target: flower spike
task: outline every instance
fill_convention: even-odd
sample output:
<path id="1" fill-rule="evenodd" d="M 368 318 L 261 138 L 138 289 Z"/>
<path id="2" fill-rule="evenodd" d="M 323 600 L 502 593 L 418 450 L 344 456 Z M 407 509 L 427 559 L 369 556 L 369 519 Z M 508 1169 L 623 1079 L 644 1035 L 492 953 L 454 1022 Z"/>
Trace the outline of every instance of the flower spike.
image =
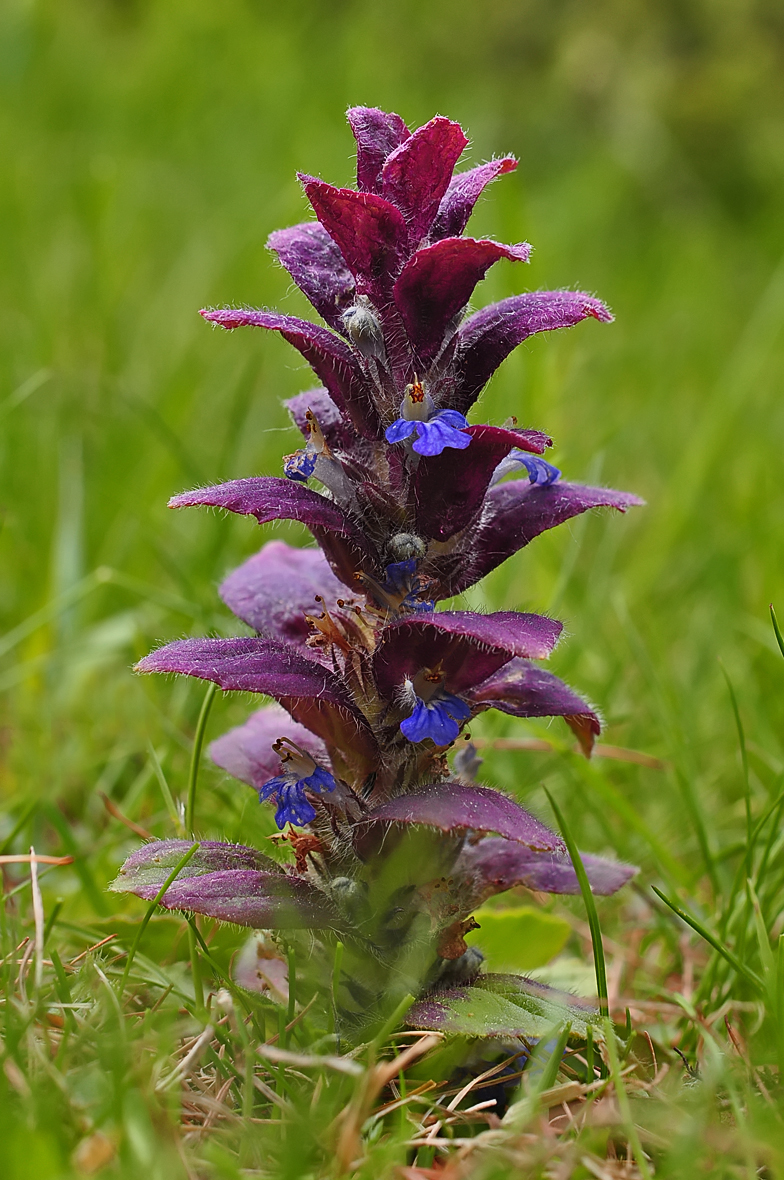
<path id="1" fill-rule="evenodd" d="M 268 522 L 293 521 L 308 527 L 317 545 L 302 549 L 272 539 L 223 580 L 219 596 L 254 635 L 177 640 L 147 655 L 136 670 L 204 678 L 228 691 L 272 698 L 208 747 L 213 762 L 273 806 L 284 864 L 244 846 L 203 841 L 159 899 L 158 895 L 192 845 L 180 840 L 153 841 L 131 854 L 112 888 L 168 907 L 260 930 L 282 931 L 296 962 L 297 997 L 319 1034 L 355 1044 L 371 1041 L 389 1016 L 386 996 L 398 984 L 415 996 L 408 1023 L 473 1037 L 537 1037 L 568 1021 L 581 1037 L 601 1030 L 591 1006 L 527 979 L 483 973 L 481 952 L 463 937 L 478 926 L 472 912 L 490 896 L 516 886 L 566 895 L 580 888 L 562 839 L 508 796 L 474 782 L 481 764 L 456 752 L 450 778 L 450 748 L 470 721 L 491 707 L 513 718 L 561 718 L 588 757 L 601 729 L 599 713 L 581 694 L 541 667 L 561 637 L 560 621 L 521 611 L 440 610 L 438 603 L 467 589 L 543 532 L 595 507 L 626 509 L 642 502 L 632 494 L 570 483 L 543 455 L 554 442 L 543 430 L 469 422 L 467 416 L 492 374 L 515 347 L 537 333 L 613 318 L 602 302 L 578 291 L 517 294 L 467 315 L 474 290 L 497 261 L 528 262 L 531 246 L 463 236 L 472 210 L 487 185 L 517 167 L 509 155 L 454 174 L 468 138 L 458 124 L 440 115 L 412 132 L 398 114 L 356 106 L 346 114 L 357 144 L 356 189 L 300 174 L 316 219 L 273 232 L 267 243 L 324 323 L 263 310 L 224 308 L 201 313 L 222 328 L 256 327 L 277 333 L 309 363 L 319 383 L 284 403 L 303 441 L 287 445 L 282 476 L 255 476 L 176 495 L 171 507 L 205 506 Z M 585 853 L 584 867 L 596 895 L 615 893 L 637 870 Z M 238 984 L 264 988 L 263 977 L 239 968 Z"/>

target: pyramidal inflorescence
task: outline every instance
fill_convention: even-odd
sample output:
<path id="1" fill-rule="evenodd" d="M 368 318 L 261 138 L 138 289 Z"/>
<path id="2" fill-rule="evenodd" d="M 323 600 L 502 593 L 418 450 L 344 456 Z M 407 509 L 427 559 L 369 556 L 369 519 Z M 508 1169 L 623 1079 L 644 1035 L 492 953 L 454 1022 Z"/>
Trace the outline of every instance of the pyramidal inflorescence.
<path id="1" fill-rule="evenodd" d="M 269 245 L 325 324 L 271 312 L 226 308 L 201 312 L 222 328 L 259 327 L 279 332 L 310 364 L 320 384 L 286 403 L 304 443 L 283 461 L 283 475 L 242 479 L 174 497 L 171 507 L 212 506 L 267 521 L 292 519 L 308 526 L 318 546 L 301 550 L 273 540 L 224 581 L 220 596 L 256 637 L 181 640 L 156 650 L 137 665 L 140 672 L 180 673 L 275 699 L 211 745 L 212 759 L 274 806 L 278 828 L 288 827 L 296 863 L 286 868 L 252 848 L 204 841 L 168 890 L 160 904 L 271 932 L 298 955 L 298 999 L 320 992 L 327 1026 L 356 1040 L 407 994 L 417 998 L 408 1021 L 459 1031 L 458 1004 L 479 991 L 545 1003 L 541 985 L 481 973 L 481 954 L 463 940 L 474 909 L 490 896 L 518 885 L 555 893 L 578 893 L 577 877 L 559 836 L 505 795 L 478 784 L 464 743 L 450 767 L 446 756 L 472 717 L 491 707 L 517 717 L 562 716 L 588 755 L 601 726 L 595 712 L 576 692 L 540 666 L 560 638 L 561 623 L 531 613 L 438 610 L 439 601 L 457 596 L 543 532 L 596 506 L 624 509 L 641 502 L 634 495 L 570 483 L 542 456 L 552 440 L 539 429 L 467 423 L 467 416 L 494 371 L 515 347 L 535 333 L 613 318 L 600 300 L 572 290 L 520 294 L 466 315 L 473 289 L 497 260 L 527 261 L 531 248 L 464 236 L 472 209 L 486 185 L 517 166 L 509 157 L 453 172 L 468 141 L 459 125 L 439 116 L 412 133 L 398 115 L 360 106 L 347 113 L 357 144 L 357 188 L 340 188 L 306 175 L 300 177 L 317 219 L 271 234 Z M 171 839 L 145 845 L 128 859 L 113 888 L 153 899 L 189 845 Z M 586 855 L 585 866 L 595 893 L 614 893 L 635 870 Z"/>

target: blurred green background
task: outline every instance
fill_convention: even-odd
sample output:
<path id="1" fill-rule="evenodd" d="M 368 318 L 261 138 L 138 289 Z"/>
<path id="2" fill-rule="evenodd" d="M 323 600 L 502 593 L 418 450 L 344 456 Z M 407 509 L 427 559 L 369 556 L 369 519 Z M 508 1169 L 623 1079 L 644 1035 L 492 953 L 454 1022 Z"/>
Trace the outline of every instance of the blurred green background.
<path id="1" fill-rule="evenodd" d="M 735 685 L 750 747 L 752 793 L 764 801 L 784 766 L 782 679 L 766 609 L 773 600 L 784 617 L 784 396 L 784 10 L 776 0 L 494 0 L 429 0 L 260 3 L 249 0 L 5 0 L 0 9 L 0 678 L 0 841 L 32 800 L 41 800 L 32 831 L 39 847 L 88 849 L 97 890 L 72 894 L 71 913 L 112 907 L 101 887 L 135 838 L 104 814 L 99 790 L 159 836 L 171 831 L 147 750 L 152 740 L 174 789 L 181 792 L 202 686 L 138 680 L 129 667 L 158 640 L 235 628 L 216 595 L 220 577 L 271 535 L 304 541 L 304 532 L 199 513 L 168 514 L 167 497 L 197 483 L 279 471 L 280 455 L 298 444 L 279 401 L 309 385 L 309 374 L 283 342 L 258 332 L 213 333 L 197 316 L 199 306 L 237 302 L 311 314 L 264 248 L 268 232 L 308 216 L 294 173 L 299 167 L 341 185 L 352 181 L 352 142 L 343 111 L 356 102 L 396 109 L 414 126 L 440 112 L 462 121 L 472 138 L 469 163 L 512 151 L 520 170 L 494 186 L 472 222 L 472 232 L 535 245 L 531 267 L 498 266 L 477 292 L 476 305 L 529 288 L 574 286 L 605 298 L 618 319 L 531 341 L 505 363 L 473 417 L 498 423 L 511 414 L 556 436 L 554 459 L 569 477 L 634 490 L 649 504 L 628 517 L 592 516 L 540 538 L 463 602 L 554 611 L 570 632 L 552 665 L 601 707 L 608 723 L 606 741 L 654 753 L 671 765 L 665 771 L 537 754 L 488 753 L 487 781 L 516 791 L 546 815 L 542 782 L 556 791 L 585 848 L 613 851 L 659 874 L 667 851 L 686 880 L 703 873 L 694 818 L 701 812 L 712 851 L 732 850 L 744 809 L 736 733 L 719 656 Z M 272 824 L 249 791 L 206 769 L 199 804 L 203 834 L 260 840 Z M 494 718 L 475 729 L 486 737 L 546 734 L 565 744 L 566 730 Z M 245 717 L 251 701 L 234 697 L 217 703 L 209 732 Z M 74 875 L 61 872 L 58 889 L 73 892 Z"/>

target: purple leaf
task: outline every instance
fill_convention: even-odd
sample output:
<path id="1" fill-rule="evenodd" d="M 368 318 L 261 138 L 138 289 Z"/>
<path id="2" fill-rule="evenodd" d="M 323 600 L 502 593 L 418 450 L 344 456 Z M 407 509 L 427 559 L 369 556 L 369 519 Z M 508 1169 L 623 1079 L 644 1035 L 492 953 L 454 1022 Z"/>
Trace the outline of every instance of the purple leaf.
<path id="1" fill-rule="evenodd" d="M 250 477 L 176 495 L 169 502 L 169 507 L 207 506 L 220 508 L 243 515 L 253 515 L 260 524 L 279 519 L 289 519 L 334 530 L 360 543 L 362 535 L 357 525 L 329 499 L 310 489 L 281 477 Z"/>
<path id="2" fill-rule="evenodd" d="M 449 237 L 417 251 L 405 266 L 395 284 L 394 299 L 416 352 L 422 360 L 430 360 L 440 351 L 448 325 L 453 317 L 466 306 L 477 283 L 483 279 L 489 267 L 499 259 L 528 262 L 531 247 L 526 243 L 509 247 L 490 240 L 455 237 Z"/>
<path id="3" fill-rule="evenodd" d="M 516 170 L 517 160 L 511 157 L 490 161 L 453 177 L 441 202 L 433 225 L 430 232 L 431 241 L 458 236 L 463 232 L 476 202 L 487 184 L 501 175 Z"/>
<path id="4" fill-rule="evenodd" d="M 467 904 L 470 909 L 479 905 L 488 897 L 521 885 L 535 891 L 563 894 L 579 894 L 581 889 L 569 855 L 546 852 L 533 852 L 519 843 L 504 838 L 490 837 L 473 844 L 465 844 L 452 874 L 461 881 L 461 889 L 469 887 L 471 900 Z M 614 893 L 639 871 L 636 867 L 583 853 L 582 858 L 592 890 L 597 895 L 606 896 Z"/>
<path id="5" fill-rule="evenodd" d="M 175 881 L 159 904 L 165 908 L 199 913 L 219 920 L 257 929 L 334 928 L 341 924 L 340 917 L 328 898 L 307 880 L 283 874 L 245 869 L 212 872 L 202 877 Z M 154 898 L 160 886 L 148 886 L 132 890 L 147 901 Z"/>
<path id="6" fill-rule="evenodd" d="M 277 256 L 292 278 L 324 320 L 337 331 L 345 335 L 341 315 L 353 303 L 355 286 L 354 281 L 337 246 L 321 225 L 316 222 L 306 222 L 289 228 L 275 231 L 268 238 L 267 245 Z"/>
<path id="7" fill-rule="evenodd" d="M 554 675 L 522 659 L 514 658 L 481 684 L 477 685 L 466 694 L 471 704 L 490 706 L 513 716 L 526 717 L 562 716 L 575 730 L 582 743 L 587 743 L 586 754 L 590 754 L 593 741 L 601 731 L 599 718 L 586 702 Z"/>
<path id="8" fill-rule="evenodd" d="M 229 575 L 219 588 L 221 598 L 234 614 L 267 638 L 285 640 L 302 646 L 312 632 L 304 614 L 318 614 L 324 609 L 334 609 L 337 599 L 346 598 L 346 588 L 334 575 L 321 550 L 296 548 L 274 539 Z M 323 606 L 316 602 L 316 594 L 325 600 Z"/>
<path id="9" fill-rule="evenodd" d="M 624 513 L 629 507 L 644 505 L 644 501 L 633 494 L 569 483 L 564 481 L 548 486 L 533 485 L 525 479 L 500 484 L 490 490 L 486 498 L 483 514 L 470 546 L 470 558 L 443 593 L 457 594 L 476 582 L 541 533 L 594 507 L 612 507 Z"/>
<path id="10" fill-rule="evenodd" d="M 531 293 L 511 297 L 489 306 L 469 317 L 459 328 L 458 359 L 459 376 L 455 395 L 452 401 L 453 407 L 466 413 L 490 377 L 510 352 L 528 337 L 536 333 L 575 325 L 588 317 L 611 323 L 612 317 L 603 303 L 581 292 L 553 291 Z"/>
<path id="11" fill-rule="evenodd" d="M 466 452 L 455 455 L 451 450 L 428 458 L 419 464 L 414 482 L 417 528 L 424 536 L 443 542 L 470 524 L 480 511 L 491 479 L 497 466 L 513 447 L 540 454 L 553 440 L 538 431 L 511 430 L 485 425 L 472 425 L 465 431 L 473 439 Z"/>
<path id="12" fill-rule="evenodd" d="M 410 131 L 399 114 L 383 112 L 379 108 L 356 107 L 348 109 L 347 118 L 357 142 L 357 184 L 359 189 L 376 193 L 380 191 L 383 164 L 390 153 L 410 136 Z"/>
<path id="13" fill-rule="evenodd" d="M 394 823 L 426 825 L 452 834 L 467 831 L 481 833 L 497 833 L 528 848 L 551 852 L 562 851 L 564 847 L 561 838 L 509 797 L 485 787 L 454 782 L 439 782 L 387 801 L 364 817 L 357 828 L 363 829 L 369 825 Z"/>
<path id="14" fill-rule="evenodd" d="M 408 226 L 410 247 L 415 248 L 430 228 L 449 184 L 454 168 L 468 141 L 460 125 L 438 115 L 425 125 L 419 128 L 389 155 L 382 169 L 382 192 L 385 199 L 393 203 L 403 214 Z"/>
<path id="15" fill-rule="evenodd" d="M 152 652 L 138 663 L 135 670 L 144 673 L 158 672 L 184 674 L 212 681 L 224 690 L 263 693 L 279 699 L 309 697 L 353 711 L 340 679 L 333 673 L 301 654 L 293 645 L 264 638 L 240 638 L 227 639 L 195 638 L 175 641 Z"/>
<path id="16" fill-rule="evenodd" d="M 563 625 L 543 616 L 510 611 L 485 615 L 468 612 L 439 612 L 407 617 L 389 624 L 384 630 L 374 657 L 374 674 L 379 691 L 391 700 L 407 676 L 413 679 L 423 668 L 440 669 L 444 673 L 446 690 L 459 694 L 482 682 L 514 656 L 545 659 L 555 646 Z"/>
<path id="17" fill-rule="evenodd" d="M 359 433 L 371 439 L 380 438 L 381 430 L 370 390 L 349 345 L 326 328 L 294 317 L 266 311 L 225 308 L 209 310 L 202 310 L 200 314 L 207 320 L 229 330 L 245 326 L 258 327 L 279 332 L 308 362 L 343 415 L 352 421 Z"/>
<path id="18" fill-rule="evenodd" d="M 286 711 L 278 705 L 269 705 L 254 712 L 243 725 L 234 728 L 211 743 L 208 751 L 212 761 L 239 780 L 259 789 L 280 772 L 280 758 L 272 749 L 272 744 L 282 736 L 290 739 L 323 766 L 329 761 L 324 743 L 307 729 L 293 721 Z"/>
<path id="19" fill-rule="evenodd" d="M 302 175 L 301 179 L 308 197 L 320 222 L 339 248 L 349 269 L 356 279 L 359 293 L 368 295 L 377 304 L 383 302 L 385 294 L 399 270 L 403 261 L 407 237 L 406 223 L 398 209 L 383 198 L 370 193 L 337 188 L 315 178 Z"/>
<path id="20" fill-rule="evenodd" d="M 116 879 L 109 886 L 111 891 L 119 893 L 131 892 L 139 896 L 153 898 L 182 858 L 192 845 L 193 841 L 170 839 L 147 843 L 136 850 L 123 864 Z M 268 872 L 282 872 L 275 861 L 252 848 L 215 841 L 202 841 L 198 849 L 183 868 L 176 880 L 181 881 L 225 870 L 260 870 Z"/>
<path id="21" fill-rule="evenodd" d="M 169 500 L 169 507 L 210 506 L 245 515 L 253 515 L 260 524 L 279 519 L 291 519 L 307 525 L 326 554 L 337 576 L 352 589 L 356 588 L 355 574 L 366 569 L 375 571 L 379 563 L 375 555 L 370 552 L 364 533 L 355 522 L 332 501 L 299 483 L 280 477 L 252 477 L 181 494 Z"/>
<path id="22" fill-rule="evenodd" d="M 350 450 L 356 441 L 355 433 L 325 389 L 317 387 L 284 401 L 284 405 L 306 440 L 310 440 L 310 429 L 306 416 L 308 410 L 312 411 L 329 447 L 333 450 Z"/>
<path id="23" fill-rule="evenodd" d="M 342 767 L 344 759 L 350 760 L 357 773 L 367 773 L 377 762 L 377 749 L 366 722 L 349 697 L 342 680 L 329 669 L 303 656 L 292 645 L 259 638 L 237 638 L 233 639 L 191 639 L 176 641 L 151 653 L 136 665 L 136 671 L 185 674 L 214 682 L 227 691 L 244 691 L 267 694 L 278 700 L 295 720 L 323 739 L 333 759 Z"/>

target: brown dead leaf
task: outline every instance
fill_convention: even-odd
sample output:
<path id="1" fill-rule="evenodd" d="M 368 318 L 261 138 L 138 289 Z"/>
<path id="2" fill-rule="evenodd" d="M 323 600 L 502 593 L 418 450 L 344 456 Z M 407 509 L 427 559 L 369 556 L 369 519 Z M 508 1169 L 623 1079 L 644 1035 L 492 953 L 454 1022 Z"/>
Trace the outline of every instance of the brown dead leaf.
<path id="1" fill-rule="evenodd" d="M 97 1131 L 80 1141 L 73 1154 L 72 1158 L 75 1169 L 86 1175 L 92 1175 L 107 1165 L 113 1160 L 117 1150 L 111 1139 L 100 1131 Z"/>

